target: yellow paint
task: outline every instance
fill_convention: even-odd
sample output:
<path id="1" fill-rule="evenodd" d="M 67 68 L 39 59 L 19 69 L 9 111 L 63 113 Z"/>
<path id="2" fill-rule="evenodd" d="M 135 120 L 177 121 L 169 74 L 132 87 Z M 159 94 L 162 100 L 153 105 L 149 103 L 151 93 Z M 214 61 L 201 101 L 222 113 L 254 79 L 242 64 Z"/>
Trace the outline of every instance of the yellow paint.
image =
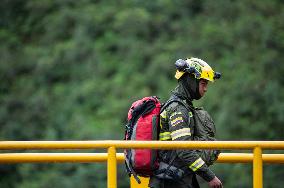
<path id="1" fill-rule="evenodd" d="M 117 168 L 116 155 L 116 151 L 115 147 L 109 147 L 108 149 L 108 153 L 107 170 L 107 174 L 108 174 L 107 179 L 108 183 L 107 181 L 108 188 L 117 188 Z"/>
<path id="2" fill-rule="evenodd" d="M 263 170 L 262 153 L 262 149 L 259 147 L 255 147 L 253 151 L 254 156 L 253 161 L 253 188 L 263 188 Z"/>
<path id="3" fill-rule="evenodd" d="M 131 188 L 146 188 L 148 187 L 149 179 L 150 178 L 143 177 L 139 177 L 140 181 L 141 179 L 141 184 L 138 184 L 133 176 L 131 176 L 130 180 L 130 184 Z"/>
<path id="4" fill-rule="evenodd" d="M 7 163 L 83 163 L 102 162 L 106 162 L 108 153 L 0 153 L 0 164 Z M 221 153 L 218 158 L 216 162 L 219 163 L 251 163 L 253 160 L 253 153 Z M 262 154 L 262 158 L 264 163 L 284 164 L 284 154 Z M 117 153 L 116 158 L 118 163 L 124 163 L 124 153 Z"/>
<path id="5" fill-rule="evenodd" d="M 108 154 L 106 153 L 1 153 L 0 156 L 0 164 L 3 163 L 68 163 L 83 163 L 102 162 L 106 163 Z M 120 163 L 124 162 L 124 154 L 122 153 L 117 153 L 116 156 L 117 162 L 121 162 Z"/>
<path id="6" fill-rule="evenodd" d="M 108 163 L 107 167 L 108 169 L 108 188 L 117 188 L 117 161 L 121 162 L 124 156 L 120 154 L 116 155 L 116 148 L 123 149 L 131 148 L 136 149 L 178 149 L 228 149 L 233 150 L 246 149 L 253 149 L 253 154 L 221 154 L 219 157 L 217 162 L 249 162 L 253 161 L 253 184 L 254 188 L 263 188 L 263 162 L 278 163 L 283 163 L 284 159 L 283 154 L 262 154 L 263 149 L 284 150 L 284 141 L 123 141 L 110 140 L 106 141 L 0 141 L 0 150 L 9 150 L 34 149 L 38 150 L 47 149 L 103 149 L 108 148 L 108 153 L 106 157 L 105 154 L 93 155 L 87 154 L 73 154 L 73 162 L 101 162 L 106 159 Z M 72 162 L 72 159 L 68 155 L 70 154 L 56 154 L 45 156 L 47 154 L 34 154 L 38 156 L 33 156 L 33 154 L 0 154 L 0 163 L 19 162 Z M 134 187 L 141 186 L 146 187 L 147 177 L 146 179 L 142 178 L 144 184 L 138 185 L 134 185 Z"/>
<path id="7" fill-rule="evenodd" d="M 215 142 L 209 141 L 130 141 L 108 140 L 100 141 L 0 141 L 0 150 L 12 150 L 33 149 L 37 150 L 48 149 L 99 149 L 99 148 L 103 149 L 111 147 L 122 149 L 132 148 L 137 149 L 137 148 L 152 149 L 177 149 L 175 148 L 184 149 L 228 149 L 232 150 L 237 149 L 252 149 L 258 146 L 263 149 L 267 149 L 284 150 L 284 141 L 213 141 Z"/>

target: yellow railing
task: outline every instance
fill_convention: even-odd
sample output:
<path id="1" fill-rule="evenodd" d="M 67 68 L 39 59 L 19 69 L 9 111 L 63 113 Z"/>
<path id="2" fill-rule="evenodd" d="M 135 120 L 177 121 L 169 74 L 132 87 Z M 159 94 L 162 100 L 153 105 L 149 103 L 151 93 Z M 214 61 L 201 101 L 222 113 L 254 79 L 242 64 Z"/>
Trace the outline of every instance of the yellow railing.
<path id="1" fill-rule="evenodd" d="M 216 141 L 212 142 L 202 141 L 137 141 L 0 141 L 0 150 L 7 150 L 34 149 L 38 150 L 45 149 L 89 149 L 108 148 L 108 154 L 93 154 L 89 153 L 81 154 L 77 153 L 51 154 L 37 153 L 4 154 L 0 154 L 0 162 L 4 162 L 8 163 L 13 162 L 64 162 L 88 162 L 103 161 L 107 160 L 108 182 L 108 188 L 117 188 L 117 161 L 122 161 L 123 157 L 122 154 L 117 154 L 116 149 L 137 148 L 141 149 L 145 148 L 160 149 L 206 149 L 253 150 L 253 154 L 241 154 L 237 155 L 233 154 L 221 154 L 217 162 L 253 162 L 253 188 L 263 188 L 263 162 L 279 163 L 283 163 L 284 159 L 283 154 L 262 154 L 262 150 L 268 149 L 273 150 L 284 150 L 284 141 Z"/>
<path id="2" fill-rule="evenodd" d="M 0 156 L 0 164 L 21 163 L 82 163 L 103 162 L 107 162 L 108 157 L 108 153 L 2 153 Z M 249 153 L 221 153 L 218 158 L 217 163 L 251 163 L 253 160 L 253 154 Z M 262 159 L 264 163 L 277 164 L 284 164 L 284 154 L 262 154 Z M 124 153 L 116 153 L 116 159 L 118 163 L 124 162 Z"/>

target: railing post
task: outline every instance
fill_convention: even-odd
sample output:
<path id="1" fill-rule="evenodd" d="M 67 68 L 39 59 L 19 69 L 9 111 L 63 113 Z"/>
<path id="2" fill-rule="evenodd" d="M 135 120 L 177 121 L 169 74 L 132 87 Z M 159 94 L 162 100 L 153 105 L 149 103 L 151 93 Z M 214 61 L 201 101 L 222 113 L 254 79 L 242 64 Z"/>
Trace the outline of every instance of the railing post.
<path id="1" fill-rule="evenodd" d="M 116 148 L 114 147 L 109 147 L 108 150 L 108 158 L 107 165 L 108 177 L 107 175 L 108 179 L 108 188 L 117 188 L 117 169 L 116 152 Z"/>
<path id="2" fill-rule="evenodd" d="M 253 153 L 253 188 L 263 188 L 263 168 L 262 153 L 262 149 L 258 146 L 254 148 Z"/>

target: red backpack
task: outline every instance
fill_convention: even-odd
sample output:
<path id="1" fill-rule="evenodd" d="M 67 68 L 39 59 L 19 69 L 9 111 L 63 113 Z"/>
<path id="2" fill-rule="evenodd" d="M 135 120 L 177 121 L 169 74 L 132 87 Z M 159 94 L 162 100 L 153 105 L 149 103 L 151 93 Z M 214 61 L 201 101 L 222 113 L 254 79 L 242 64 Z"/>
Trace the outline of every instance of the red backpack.
<path id="1" fill-rule="evenodd" d="M 145 97 L 142 99 L 135 101 L 131 106 L 128 113 L 128 122 L 126 125 L 125 136 L 124 140 L 158 140 L 159 130 L 159 117 L 161 108 L 161 104 L 157 97 L 153 96 L 149 97 Z M 158 158 L 158 150 L 148 149 L 124 149 L 126 169 L 127 169 L 129 175 L 133 174 L 134 177 L 139 184 L 140 181 L 137 175 L 145 177 L 152 175 L 154 171 L 159 167 Z"/>
<path id="2" fill-rule="evenodd" d="M 125 127 L 125 140 L 159 140 L 159 136 L 160 128 L 159 124 L 160 122 L 160 114 L 167 106 L 173 102 L 177 102 L 185 106 L 187 106 L 184 102 L 177 98 L 173 98 L 169 100 L 163 105 L 155 95 L 150 97 L 145 97 L 132 103 L 132 104 L 128 112 L 128 122 Z M 144 177 L 150 177 L 154 172 L 158 173 L 157 169 L 159 168 L 159 161 L 158 150 L 152 149 L 124 149 L 125 159 L 125 164 L 129 177 L 132 173 L 134 177 L 140 185 L 141 182 L 137 175 Z"/>

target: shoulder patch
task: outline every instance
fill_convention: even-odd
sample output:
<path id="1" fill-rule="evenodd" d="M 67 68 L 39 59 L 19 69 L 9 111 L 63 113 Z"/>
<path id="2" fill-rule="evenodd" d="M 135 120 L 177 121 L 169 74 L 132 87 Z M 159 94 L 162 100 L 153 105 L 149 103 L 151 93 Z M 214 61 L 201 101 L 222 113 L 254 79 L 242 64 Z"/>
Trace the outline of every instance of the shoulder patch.
<path id="1" fill-rule="evenodd" d="M 179 124 L 184 122 L 182 117 L 178 117 L 172 120 L 170 121 L 172 122 L 170 122 L 173 127 Z"/>
<path id="2" fill-rule="evenodd" d="M 181 116 L 183 114 L 180 112 L 175 112 L 170 115 L 170 119 L 171 119 L 175 116 Z"/>
<path id="3" fill-rule="evenodd" d="M 171 114 L 170 117 L 170 122 L 171 126 L 175 126 L 180 124 L 184 122 L 183 115 L 182 117 L 182 112 L 175 112 Z"/>

